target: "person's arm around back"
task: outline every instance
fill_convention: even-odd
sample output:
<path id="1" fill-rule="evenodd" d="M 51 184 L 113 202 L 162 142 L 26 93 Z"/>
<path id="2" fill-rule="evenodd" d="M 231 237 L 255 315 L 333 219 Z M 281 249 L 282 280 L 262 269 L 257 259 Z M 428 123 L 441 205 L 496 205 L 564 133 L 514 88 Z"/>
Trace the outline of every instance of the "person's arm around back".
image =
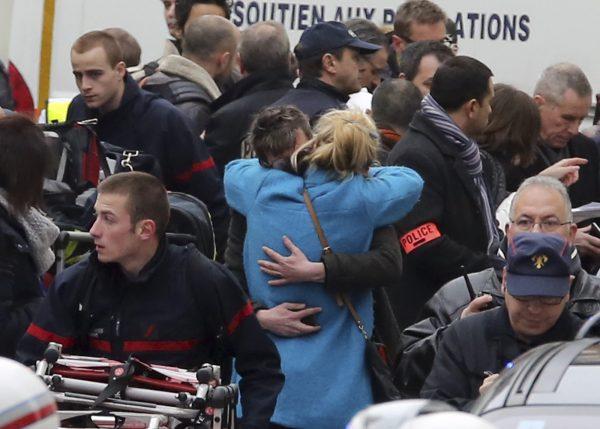
<path id="1" fill-rule="evenodd" d="M 190 279 L 202 279 L 202 286 L 195 291 L 201 291 L 197 298 L 207 319 L 206 323 L 215 328 L 213 333 L 216 337 L 223 331 L 227 351 L 235 357 L 235 368 L 242 378 L 239 384 L 243 415 L 242 428 L 260 429 L 268 427 L 269 421 L 274 411 L 277 397 L 284 383 L 284 376 L 281 371 L 279 354 L 274 344 L 260 326 L 254 314 L 252 304 L 232 275 L 222 265 L 209 261 L 198 253 L 198 257 L 189 259 Z"/>

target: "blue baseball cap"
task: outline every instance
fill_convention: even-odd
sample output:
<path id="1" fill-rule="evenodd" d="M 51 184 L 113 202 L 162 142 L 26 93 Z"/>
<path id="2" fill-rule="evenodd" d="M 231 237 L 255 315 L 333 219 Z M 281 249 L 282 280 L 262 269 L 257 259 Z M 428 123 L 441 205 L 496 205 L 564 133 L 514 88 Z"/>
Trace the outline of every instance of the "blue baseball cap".
<path id="1" fill-rule="evenodd" d="M 571 247 L 564 237 L 556 234 L 532 233 L 518 233 L 508 244 L 506 272 L 506 287 L 509 293 L 514 296 L 538 296 L 563 297 L 570 291 L 570 276 L 573 262 Z"/>
<path id="2" fill-rule="evenodd" d="M 338 48 L 347 47 L 353 48 L 358 50 L 363 54 L 369 54 L 378 51 L 382 46 L 362 41 L 358 37 L 354 32 L 346 27 L 343 23 L 335 21 L 327 21 L 318 23 L 306 29 L 302 34 L 299 42 L 293 50 L 298 60 L 301 60 L 330 52 Z"/>

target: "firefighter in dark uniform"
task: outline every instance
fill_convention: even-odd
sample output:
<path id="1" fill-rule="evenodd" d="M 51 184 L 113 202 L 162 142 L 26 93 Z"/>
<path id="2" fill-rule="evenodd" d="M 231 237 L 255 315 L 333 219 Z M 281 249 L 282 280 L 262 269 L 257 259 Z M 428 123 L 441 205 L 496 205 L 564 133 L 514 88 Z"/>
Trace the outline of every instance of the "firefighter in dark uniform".
<path id="1" fill-rule="evenodd" d="M 23 362 L 29 364 L 42 357 L 48 342 L 60 342 L 66 352 L 124 360 L 132 354 L 144 362 L 190 368 L 196 368 L 215 357 L 217 346 L 236 358 L 236 370 L 241 376 L 240 386 L 244 428 L 267 428 L 284 380 L 280 367 L 279 355 L 274 345 L 261 328 L 253 314 L 252 306 L 232 276 L 226 269 L 202 255 L 193 245 L 179 246 L 166 243 L 165 232 L 169 217 L 169 206 L 165 189 L 158 179 L 146 173 L 131 172 L 113 175 L 99 185 L 96 205 L 97 219 L 90 230 L 96 248 L 89 258 L 67 269 L 59 275 L 17 349 L 17 357 Z"/>

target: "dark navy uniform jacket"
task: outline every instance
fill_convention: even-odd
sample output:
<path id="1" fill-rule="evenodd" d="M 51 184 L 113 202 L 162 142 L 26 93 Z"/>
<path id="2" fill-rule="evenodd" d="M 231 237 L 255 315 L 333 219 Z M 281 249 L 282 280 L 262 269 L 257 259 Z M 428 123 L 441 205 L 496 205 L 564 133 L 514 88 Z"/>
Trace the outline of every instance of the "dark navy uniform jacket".
<path id="1" fill-rule="evenodd" d="M 274 103 L 273 106 L 281 106 L 292 105 L 296 107 L 308 116 L 312 125 L 326 112 L 333 109 L 342 110 L 347 109 L 347 102 L 350 98 L 339 91 L 334 87 L 316 78 L 304 78 L 298 83 L 297 87 L 290 90 L 281 98 Z"/>
<path id="2" fill-rule="evenodd" d="M 207 362 L 214 361 L 215 352 L 221 344 L 227 354 L 236 357 L 236 370 L 242 377 L 240 388 L 246 427 L 266 427 L 273 412 L 277 396 L 283 384 L 279 355 L 274 345 L 261 328 L 253 314 L 252 306 L 230 273 L 219 264 L 209 260 L 192 245 L 181 247 L 163 242 L 155 255 L 136 278 L 128 278 L 117 264 L 99 263 L 94 252 L 88 259 L 69 268 L 59 275 L 18 347 L 17 358 L 28 365 L 42 356 L 49 341 L 62 343 L 64 352 L 93 356 L 100 356 L 122 361 L 132 354 L 143 362 L 189 368 L 196 368 Z"/>
<path id="3" fill-rule="evenodd" d="M 479 396 L 479 388 L 486 376 L 486 372 L 498 373 L 520 355 L 536 346 L 556 341 L 568 341 L 573 339 L 582 323 L 577 317 L 565 309 L 555 324 L 545 333 L 526 342 L 518 338 L 510 323 L 507 308 L 503 306 L 479 313 L 456 321 L 449 326 L 444 335 L 435 358 L 433 367 L 420 393 L 423 398 L 442 400 L 461 408 L 467 407 L 470 401 Z"/>
<path id="4" fill-rule="evenodd" d="M 195 135 L 185 115 L 167 101 L 154 94 L 140 89 L 135 81 L 128 74 L 125 79 L 125 90 L 119 107 L 115 110 L 102 115 L 98 110 L 88 108 L 80 94 L 70 104 L 67 117 L 69 121 L 97 118 L 98 124 L 95 129 L 100 140 L 125 149 L 140 150 L 155 157 L 161 168 L 162 178 L 168 190 L 182 192 L 195 196 L 206 204 L 211 214 L 219 253 L 224 250 L 228 223 L 228 210 L 224 196 L 222 183 L 213 160 L 210 156 L 204 142 Z"/>

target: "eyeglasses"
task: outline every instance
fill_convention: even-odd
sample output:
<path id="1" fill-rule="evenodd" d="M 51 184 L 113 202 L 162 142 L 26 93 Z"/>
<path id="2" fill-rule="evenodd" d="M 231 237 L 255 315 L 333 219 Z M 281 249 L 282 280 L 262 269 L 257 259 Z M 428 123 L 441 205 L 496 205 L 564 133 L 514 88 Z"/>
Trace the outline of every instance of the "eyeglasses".
<path id="1" fill-rule="evenodd" d="M 518 301 L 524 304 L 540 304 L 546 306 L 554 306 L 559 304 L 563 301 L 564 297 L 559 297 L 537 296 L 518 296 L 510 295 Z"/>
<path id="2" fill-rule="evenodd" d="M 438 40 L 434 40 L 434 41 L 439 42 L 447 46 L 448 47 L 453 47 L 451 46 L 457 44 L 457 37 L 449 34 L 446 34 L 443 38 Z M 401 38 L 405 41 L 407 45 L 410 44 L 415 43 L 416 41 L 407 36 L 398 36 Z M 390 36 L 389 37 L 391 41 L 391 36 L 395 34 L 393 31 L 392 32 L 385 34 Z"/>
<path id="3" fill-rule="evenodd" d="M 551 232 L 557 229 L 561 226 L 567 225 L 572 223 L 572 221 L 561 222 L 560 220 L 556 219 L 546 219 L 539 222 L 535 222 L 531 219 L 527 218 L 520 218 L 515 221 L 511 220 L 510 222 L 515 225 L 519 230 L 524 231 L 531 231 L 537 224 L 542 232 Z"/>

